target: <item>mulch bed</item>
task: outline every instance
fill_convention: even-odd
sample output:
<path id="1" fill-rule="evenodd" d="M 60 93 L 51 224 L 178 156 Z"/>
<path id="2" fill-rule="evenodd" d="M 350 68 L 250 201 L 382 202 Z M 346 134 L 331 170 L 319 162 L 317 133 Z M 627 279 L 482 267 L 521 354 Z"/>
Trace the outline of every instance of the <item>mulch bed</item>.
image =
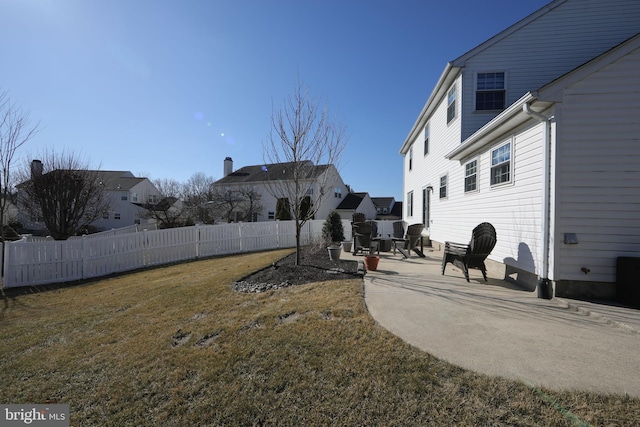
<path id="1" fill-rule="evenodd" d="M 296 254 L 292 254 L 263 269 L 256 272 L 232 284 L 234 290 L 240 292 L 262 292 L 273 289 L 278 289 L 291 286 L 330 280 L 342 280 L 358 278 L 362 278 L 362 272 L 358 271 L 358 259 L 350 253 L 341 252 L 341 260 L 335 261 L 330 260 L 326 247 L 320 246 L 307 246 L 302 248 L 300 265 L 295 266 Z"/>

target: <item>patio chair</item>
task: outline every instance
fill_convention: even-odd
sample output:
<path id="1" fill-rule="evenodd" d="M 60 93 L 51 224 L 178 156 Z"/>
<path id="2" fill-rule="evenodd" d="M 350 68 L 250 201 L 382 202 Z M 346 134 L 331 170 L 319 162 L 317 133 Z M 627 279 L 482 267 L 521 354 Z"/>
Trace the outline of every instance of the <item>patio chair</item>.
<path id="1" fill-rule="evenodd" d="M 497 241 L 495 228 L 490 223 L 484 222 L 475 227 L 472 233 L 472 237 L 469 244 L 464 244 L 449 242 L 445 242 L 445 246 L 442 264 L 442 273 L 444 276 L 446 264 L 450 262 L 462 270 L 468 283 L 469 281 L 469 269 L 473 268 L 481 270 L 485 281 L 487 281 L 486 267 L 484 262 L 495 246 Z"/>
<path id="2" fill-rule="evenodd" d="M 366 252 L 371 253 L 373 248 L 375 248 L 374 242 L 371 237 L 372 235 L 372 226 L 370 223 L 362 222 L 352 223 L 353 239 L 354 244 L 353 247 L 353 255 L 356 255 L 359 251 L 363 254 Z"/>
<path id="3" fill-rule="evenodd" d="M 400 231 L 404 229 L 402 220 L 393 223 L 394 229 L 394 237 L 392 238 L 394 254 L 397 248 L 405 258 L 409 258 L 412 250 L 420 257 L 425 257 L 423 244 L 422 233 L 424 229 L 424 224 L 413 224 L 408 226 L 403 236 Z M 402 248 L 397 244 L 402 243 Z M 418 249 L 418 242 L 420 247 Z"/>

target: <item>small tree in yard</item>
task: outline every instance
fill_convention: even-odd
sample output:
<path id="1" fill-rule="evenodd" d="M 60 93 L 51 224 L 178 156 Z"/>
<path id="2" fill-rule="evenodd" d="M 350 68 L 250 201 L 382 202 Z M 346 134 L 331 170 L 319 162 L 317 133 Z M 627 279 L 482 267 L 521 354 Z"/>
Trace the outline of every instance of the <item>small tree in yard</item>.
<path id="1" fill-rule="evenodd" d="M 280 109 L 274 109 L 271 116 L 272 128 L 267 141 L 263 146 L 263 157 L 266 164 L 286 164 L 287 170 L 282 171 L 285 177 L 267 182 L 267 189 L 277 200 L 284 199 L 289 203 L 296 230 L 296 265 L 300 265 L 301 251 L 301 231 L 304 224 L 316 214 L 321 205 L 322 199 L 328 194 L 332 194 L 327 187 L 329 183 L 330 175 L 326 167 L 323 172 L 316 166 L 323 165 L 332 165 L 337 167 L 346 142 L 346 126 L 341 122 L 333 118 L 326 105 L 322 105 L 311 95 L 298 78 L 294 91 L 284 102 Z"/>
<path id="2" fill-rule="evenodd" d="M 329 214 L 323 225 L 322 233 L 325 243 L 329 244 L 342 242 L 345 239 L 344 234 L 344 230 L 341 217 L 336 211 L 332 210 Z"/>

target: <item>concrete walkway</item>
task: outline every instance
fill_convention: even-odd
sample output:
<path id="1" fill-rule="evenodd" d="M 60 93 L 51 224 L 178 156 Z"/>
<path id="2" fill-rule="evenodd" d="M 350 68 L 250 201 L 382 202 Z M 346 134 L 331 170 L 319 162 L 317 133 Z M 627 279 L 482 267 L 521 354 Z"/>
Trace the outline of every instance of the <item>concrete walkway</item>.
<path id="1" fill-rule="evenodd" d="M 364 280 L 366 304 L 373 318 L 382 326 L 412 345 L 461 367 L 489 375 L 521 380 L 525 383 L 557 390 L 584 390 L 640 397 L 640 310 L 556 298 L 547 300 L 537 298 L 536 292 L 527 291 L 490 273 L 488 282 L 484 281 L 479 270 L 470 270 L 471 282 L 467 282 L 459 269 L 448 263 L 445 276 L 441 275 L 442 252 L 426 252 L 426 259 L 413 255 L 409 260 L 390 253 L 382 253 L 378 270 L 366 273 Z"/>

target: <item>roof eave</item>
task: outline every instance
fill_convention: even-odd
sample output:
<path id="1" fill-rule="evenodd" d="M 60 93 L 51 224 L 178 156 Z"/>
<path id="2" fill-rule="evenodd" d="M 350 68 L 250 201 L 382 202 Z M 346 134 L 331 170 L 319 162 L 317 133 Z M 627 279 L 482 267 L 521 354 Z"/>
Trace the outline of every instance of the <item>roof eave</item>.
<path id="1" fill-rule="evenodd" d="M 460 73 L 461 67 L 455 67 L 449 62 L 446 66 L 435 87 L 427 101 L 408 135 L 405 140 L 399 153 L 404 155 L 408 150 L 420 131 L 422 130 L 431 114 L 444 94 L 458 75 Z"/>
<path id="2" fill-rule="evenodd" d="M 531 119 L 523 110 L 523 104 L 536 102 L 544 110 L 551 106 L 552 102 L 537 101 L 537 96 L 533 92 L 529 92 L 522 97 L 485 125 L 461 143 L 461 145 L 444 156 L 449 160 L 462 160 L 469 157 L 493 142 L 498 138 L 516 127 Z"/>

